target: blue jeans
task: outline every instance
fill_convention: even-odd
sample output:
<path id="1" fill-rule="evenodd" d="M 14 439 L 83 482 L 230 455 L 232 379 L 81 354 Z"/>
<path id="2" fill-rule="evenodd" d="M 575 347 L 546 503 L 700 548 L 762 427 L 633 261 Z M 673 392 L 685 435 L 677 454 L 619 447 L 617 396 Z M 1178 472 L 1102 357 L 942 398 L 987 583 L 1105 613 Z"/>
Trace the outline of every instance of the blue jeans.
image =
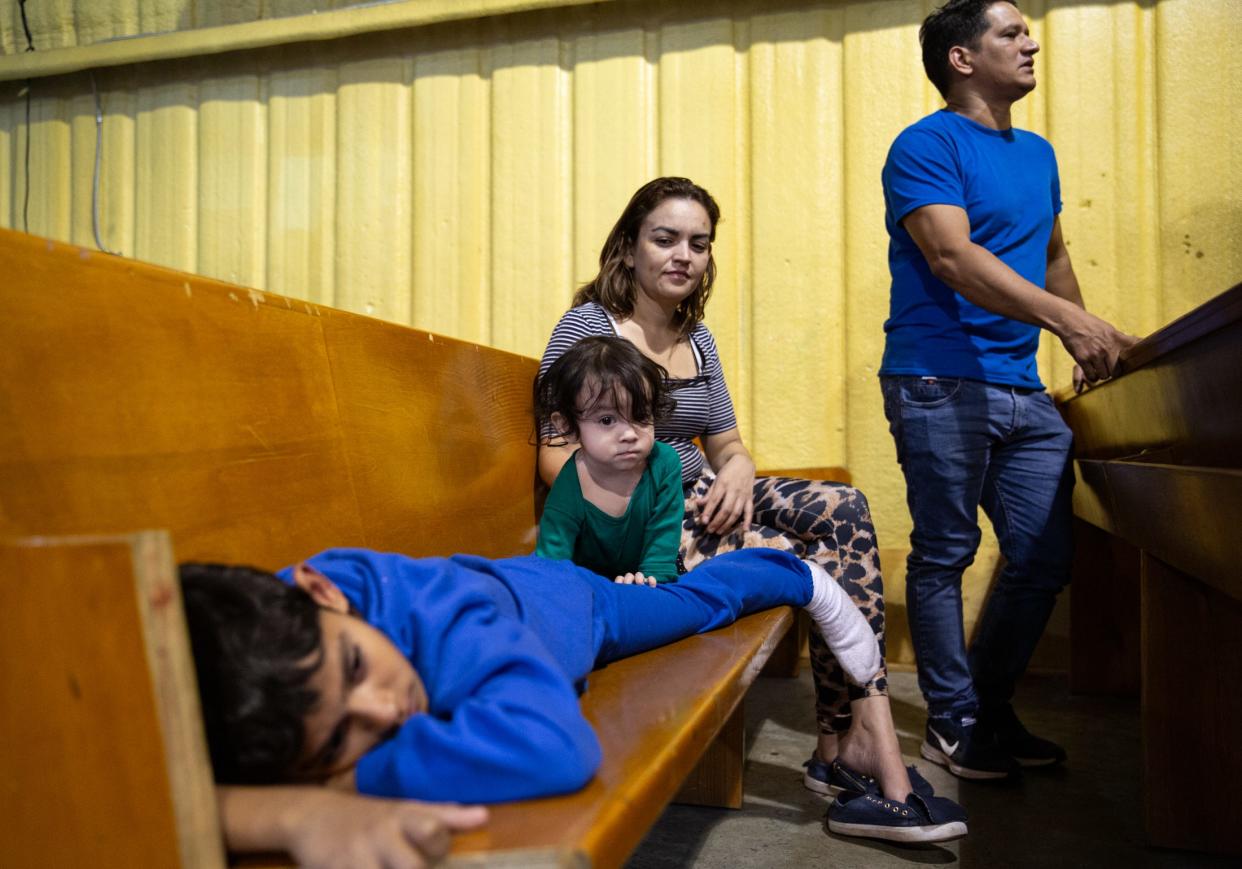
<path id="1" fill-rule="evenodd" d="M 1057 593 L 1068 583 L 1072 552 L 1070 492 L 1074 481 L 1070 461 L 1072 436 L 1046 392 L 995 385 L 966 379 L 884 375 L 881 379 L 885 410 L 907 485 L 907 500 L 913 523 L 907 570 L 907 608 L 921 689 L 932 717 L 959 717 L 1009 701 L 1051 614 Z M 968 654 L 966 649 L 962 616 L 961 577 L 974 558 L 981 536 L 976 512 L 980 503 L 993 524 L 1005 564 L 990 593 Z"/>

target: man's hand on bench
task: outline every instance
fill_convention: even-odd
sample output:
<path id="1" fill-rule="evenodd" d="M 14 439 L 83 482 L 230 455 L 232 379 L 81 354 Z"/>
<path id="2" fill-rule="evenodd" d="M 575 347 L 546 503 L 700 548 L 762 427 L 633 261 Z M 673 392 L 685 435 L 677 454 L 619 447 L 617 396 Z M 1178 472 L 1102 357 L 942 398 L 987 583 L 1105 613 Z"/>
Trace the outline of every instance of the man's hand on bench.
<path id="1" fill-rule="evenodd" d="M 400 869 L 432 866 L 449 851 L 452 834 L 481 827 L 488 818 L 487 808 L 372 798 L 317 786 L 242 787 L 219 786 L 217 795 L 227 848 L 234 853 L 287 851 L 299 865 L 313 867 L 350 867 L 354 869 Z"/>

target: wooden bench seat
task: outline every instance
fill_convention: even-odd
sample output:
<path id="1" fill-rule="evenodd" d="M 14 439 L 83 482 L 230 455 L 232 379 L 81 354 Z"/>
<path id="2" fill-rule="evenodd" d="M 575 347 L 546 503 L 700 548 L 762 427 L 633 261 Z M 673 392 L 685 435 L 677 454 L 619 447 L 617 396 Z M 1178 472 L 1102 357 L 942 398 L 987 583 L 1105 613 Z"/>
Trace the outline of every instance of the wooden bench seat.
<path id="1" fill-rule="evenodd" d="M 533 426 L 527 404 L 537 361 L 290 299 L 0 230 L 0 410 L 0 538 L 118 534 L 122 549 L 135 531 L 165 528 L 171 541 L 161 571 L 171 576 L 172 560 L 222 560 L 278 568 L 325 547 L 353 545 L 425 555 L 466 551 L 496 557 L 530 552 L 536 537 Z M 592 675 L 582 706 L 599 731 L 605 760 L 598 777 L 579 794 L 498 807 L 487 829 L 458 839 L 454 860 L 533 864 L 619 866 L 669 801 L 683 788 L 684 799 L 726 806 L 740 803 L 741 697 L 794 620 L 788 607 L 749 617 L 733 626 L 616 664 Z M 20 826 L 26 854 L 53 853 L 44 838 L 68 805 L 87 816 L 100 793 L 122 800 L 181 801 L 215 807 L 202 782 L 163 793 L 64 773 L 53 782 L 65 805 L 43 804 L 49 823 Z M 24 801 L 37 789 L 37 763 L 1 791 L 0 812 L 40 811 Z M 62 866 L 99 863 L 98 840 L 65 834 L 57 844 Z M 0 577 L 2 584 L 41 582 L 26 544 L 8 545 L 9 561 L 26 566 Z M 20 698 L 27 671 L 6 650 L 2 698 Z M 155 770 L 187 763 L 182 746 L 146 741 Z M 134 713 L 126 690 L 93 713 L 115 726 Z M 181 714 L 198 706 L 190 683 L 155 694 Z M 42 540 L 35 549 L 62 550 L 56 568 L 69 577 L 83 549 Z M 49 728 L 70 727 L 80 707 L 67 701 L 48 706 Z M 134 601 L 137 571 L 113 580 Z M 72 623 L 89 631 L 89 609 Z M 710 762 L 694 772 L 702 752 L 711 751 Z M 0 618 L 0 635 L 11 627 L 9 613 Z"/>
<path id="2" fill-rule="evenodd" d="M 1242 426 L 1242 285 L 1238 285 L 1140 342 L 1123 354 L 1121 375 L 1078 396 L 1062 395 L 1062 411 L 1075 436 L 1077 544 L 1072 589 L 1072 670 L 1074 690 L 1141 694 L 1145 823 L 1151 842 L 1160 846 L 1242 854 L 1237 825 L 1236 784 L 1242 776 L 1242 747 L 1234 734 L 1242 722 Z"/>

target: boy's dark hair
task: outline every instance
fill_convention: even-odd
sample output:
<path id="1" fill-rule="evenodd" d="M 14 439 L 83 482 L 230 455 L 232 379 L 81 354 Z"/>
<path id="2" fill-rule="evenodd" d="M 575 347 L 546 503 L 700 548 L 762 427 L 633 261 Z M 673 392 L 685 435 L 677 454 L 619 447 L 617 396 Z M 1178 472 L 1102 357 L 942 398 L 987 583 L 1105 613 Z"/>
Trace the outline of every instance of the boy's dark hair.
<path id="1" fill-rule="evenodd" d="M 632 269 L 624 264 L 624 258 L 634 248 L 644 219 L 668 199 L 685 199 L 699 203 L 707 213 L 710 225 L 709 242 L 714 242 L 721 209 L 707 190 L 684 177 L 660 177 L 646 183 L 635 192 L 606 239 L 599 257 L 600 269 L 595 278 L 580 288 L 573 297 L 572 306 L 576 307 L 589 301 L 595 301 L 619 319 L 627 319 L 633 314 L 637 288 Z M 709 253 L 708 263 L 700 284 L 674 311 L 670 325 L 681 334 L 688 335 L 701 320 L 716 276 L 715 258 Z"/>
<path id="2" fill-rule="evenodd" d="M 320 668 L 322 657 L 319 607 L 304 590 L 284 584 L 272 574 L 255 568 L 217 564 L 185 563 L 179 571 L 209 749 L 216 781 L 223 784 L 272 784 L 290 779 L 303 750 L 305 717 L 319 698 L 307 685 L 310 676 Z"/>
<path id="3" fill-rule="evenodd" d="M 624 394 L 629 400 L 630 421 L 645 424 L 663 419 L 676 407 L 666 382 L 667 372 L 662 366 L 645 356 L 628 339 L 612 336 L 591 336 L 579 340 L 554 361 L 535 382 L 534 399 L 537 430 L 541 430 L 550 422 L 553 412 L 564 416 L 568 430 L 563 434 L 578 435 L 578 419 L 592 408 L 577 407 L 578 397 L 584 385 L 591 384 L 596 390 L 592 407 L 611 396 L 615 408 L 623 406 L 618 400 Z"/>
<path id="4" fill-rule="evenodd" d="M 1014 0 L 951 0 L 927 16 L 920 28 L 919 37 L 922 48 L 922 61 L 927 76 L 946 100 L 952 79 L 948 58 L 949 50 L 955 46 L 963 46 L 973 50 L 978 48 L 980 36 L 987 31 L 989 24 L 986 14 L 989 8 L 999 2 L 1009 2 L 1016 7 Z"/>

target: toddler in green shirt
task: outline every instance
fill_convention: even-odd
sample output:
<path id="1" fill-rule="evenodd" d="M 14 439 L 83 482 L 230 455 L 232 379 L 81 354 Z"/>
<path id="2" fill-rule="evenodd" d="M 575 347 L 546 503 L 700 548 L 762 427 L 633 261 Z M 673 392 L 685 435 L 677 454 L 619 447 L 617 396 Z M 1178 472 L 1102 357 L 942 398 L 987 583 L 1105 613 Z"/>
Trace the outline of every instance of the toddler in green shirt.
<path id="1" fill-rule="evenodd" d="M 591 336 L 576 342 L 537 379 L 535 387 L 535 416 L 541 431 L 548 422 L 575 450 L 556 477 L 544 507 L 535 554 L 549 559 L 568 560 L 617 582 L 652 585 L 676 580 L 684 501 L 680 462 L 673 448 L 655 440 L 654 423 L 673 410 L 665 368 L 642 354 L 629 340 L 613 336 Z M 882 658 L 873 631 L 843 589 L 816 563 L 804 560 L 811 582 L 810 599 L 803 604 L 847 674 L 862 685 L 880 668 Z"/>
<path id="2" fill-rule="evenodd" d="M 653 584 L 675 580 L 684 503 L 680 459 L 672 447 L 654 440 L 654 422 L 672 409 L 662 366 L 644 356 L 631 342 L 616 336 L 586 337 L 568 350 L 537 381 L 535 399 L 537 421 L 541 427 L 550 422 L 568 443 L 579 446 L 556 477 L 545 504 L 535 554 L 550 559 L 567 560 L 621 583 Z"/>

